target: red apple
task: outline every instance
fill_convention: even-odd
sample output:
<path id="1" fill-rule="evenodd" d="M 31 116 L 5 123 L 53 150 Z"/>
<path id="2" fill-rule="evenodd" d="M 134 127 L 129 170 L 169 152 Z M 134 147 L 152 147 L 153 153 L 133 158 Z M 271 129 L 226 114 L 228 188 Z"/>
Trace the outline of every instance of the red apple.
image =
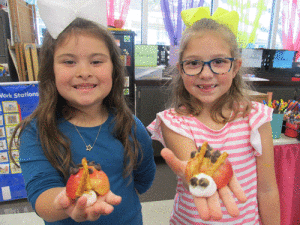
<path id="1" fill-rule="evenodd" d="M 83 172 L 83 169 L 80 169 L 78 173 L 74 175 L 71 175 L 67 182 L 66 189 L 66 193 L 69 198 L 74 199 L 75 199 L 81 196 L 77 191 L 80 184 Z"/>
<path id="2" fill-rule="evenodd" d="M 227 185 L 230 181 L 233 175 L 233 172 L 231 163 L 226 159 L 226 161 L 220 166 L 216 172 L 215 171 L 212 177 L 214 180 L 217 186 L 217 189 L 219 189 Z"/>
<path id="3" fill-rule="evenodd" d="M 98 195 L 102 196 L 106 194 L 110 189 L 110 185 L 109 180 L 107 176 L 104 172 L 105 171 L 99 170 L 101 171 L 94 171 L 94 173 L 90 174 L 90 181 L 92 188 Z"/>
<path id="4" fill-rule="evenodd" d="M 102 196 L 106 194 L 110 189 L 109 179 L 105 173 L 101 168 L 99 164 L 96 165 L 94 162 L 88 163 L 84 157 L 82 160 L 82 165 L 80 165 L 76 168 L 72 168 L 70 171 L 71 174 L 67 182 L 66 187 L 66 193 L 68 197 L 74 200 L 91 190 L 96 192 L 98 195 Z"/>
<path id="5" fill-rule="evenodd" d="M 198 174 L 203 173 L 208 175 L 212 177 L 216 184 L 218 189 L 219 189 L 227 185 L 230 181 L 233 175 L 232 165 L 227 158 L 228 154 L 224 151 L 222 154 L 218 151 L 215 151 L 205 142 L 202 146 L 198 151 L 191 154 L 191 159 L 188 161 L 185 173 L 186 178 L 190 183 L 191 178 Z"/>

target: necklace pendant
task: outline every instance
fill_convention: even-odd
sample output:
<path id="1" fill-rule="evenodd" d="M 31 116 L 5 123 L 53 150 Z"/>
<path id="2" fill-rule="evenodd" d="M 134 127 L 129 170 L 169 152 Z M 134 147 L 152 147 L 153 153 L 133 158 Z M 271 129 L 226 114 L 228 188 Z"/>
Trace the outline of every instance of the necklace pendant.
<path id="1" fill-rule="evenodd" d="M 91 151 L 95 144 L 97 140 L 101 130 L 102 125 L 100 125 L 98 132 L 98 133 L 94 142 L 93 146 L 89 145 L 91 144 L 87 145 L 86 144 L 86 143 L 84 139 L 80 133 L 75 125 L 74 126 L 79 135 L 82 139 L 86 147 L 86 151 Z"/>

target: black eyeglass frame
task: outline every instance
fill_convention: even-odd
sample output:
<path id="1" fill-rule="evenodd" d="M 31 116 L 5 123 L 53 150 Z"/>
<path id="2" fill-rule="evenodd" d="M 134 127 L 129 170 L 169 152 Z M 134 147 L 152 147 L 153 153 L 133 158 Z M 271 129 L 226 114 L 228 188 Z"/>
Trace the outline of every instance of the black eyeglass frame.
<path id="1" fill-rule="evenodd" d="M 205 65 L 207 64 L 212 72 L 215 74 L 219 74 L 221 73 L 217 73 L 212 70 L 211 66 L 211 62 L 218 59 L 228 59 L 232 62 L 231 63 L 229 70 L 226 72 L 230 72 L 230 71 L 232 68 L 233 60 L 234 62 L 235 58 L 217 58 L 213 59 L 209 61 L 193 60 L 194 61 L 198 61 L 203 62 L 202 68 L 201 69 L 199 73 L 194 75 L 187 74 L 184 69 L 183 66 L 183 65 L 186 61 L 190 61 L 188 60 L 182 61 L 180 62 L 181 68 L 186 75 L 190 76 L 194 76 L 198 75 L 202 72 Z"/>

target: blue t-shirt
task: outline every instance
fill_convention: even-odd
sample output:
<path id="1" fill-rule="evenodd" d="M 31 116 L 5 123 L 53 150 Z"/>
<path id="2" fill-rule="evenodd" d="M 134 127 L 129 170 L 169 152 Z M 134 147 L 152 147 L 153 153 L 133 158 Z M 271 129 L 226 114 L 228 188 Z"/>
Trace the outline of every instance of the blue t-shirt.
<path id="1" fill-rule="evenodd" d="M 94 161 L 100 164 L 103 170 L 109 178 L 111 189 L 113 193 L 122 197 L 122 201 L 120 205 L 114 206 L 114 210 L 110 215 L 102 216 L 96 222 L 84 222 L 79 224 L 111 224 L 117 225 L 120 224 L 140 225 L 142 222 L 141 205 L 136 190 L 141 194 L 145 192 L 149 189 L 153 182 L 156 170 L 153 153 L 152 142 L 143 124 L 135 116 L 135 120 L 137 127 L 137 138 L 141 146 L 143 153 L 142 162 L 137 169 L 132 172 L 133 181 L 129 184 L 129 176 L 125 180 L 122 175 L 123 171 L 124 148 L 120 141 L 115 138 L 112 134 L 113 126 L 113 116 L 111 113 L 106 121 L 102 126 L 96 143 L 91 151 L 86 151 L 86 147 L 82 139 L 72 124 L 65 120 L 61 120 L 58 126 L 61 132 L 65 134 L 71 141 L 72 159 L 77 164 L 81 163 L 82 158 L 85 157 L 89 161 Z M 59 172 L 53 168 L 45 156 L 42 150 L 38 135 L 37 127 L 35 122 L 33 122 L 22 132 L 20 140 L 20 163 L 26 186 L 27 196 L 33 208 L 35 208 L 35 203 L 39 195 L 48 189 L 56 187 L 64 187 L 65 185 L 63 178 Z M 95 127 L 77 127 L 84 140 L 88 144 L 93 145 L 99 130 L 99 126 Z M 45 224 L 78 224 L 70 218 L 53 223 L 45 222 Z"/>

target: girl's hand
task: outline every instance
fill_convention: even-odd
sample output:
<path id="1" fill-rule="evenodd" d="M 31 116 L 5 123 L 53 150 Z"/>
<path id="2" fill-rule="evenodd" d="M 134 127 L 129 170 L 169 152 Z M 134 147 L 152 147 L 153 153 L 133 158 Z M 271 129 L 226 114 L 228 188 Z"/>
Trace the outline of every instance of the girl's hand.
<path id="1" fill-rule="evenodd" d="M 241 186 L 234 174 L 231 180 L 228 185 L 220 189 L 211 196 L 207 198 L 203 197 L 199 197 L 193 196 L 195 204 L 198 210 L 201 220 L 220 220 L 222 217 L 222 213 L 219 198 L 221 198 L 229 214 L 233 217 L 237 217 L 239 214 L 239 210 L 231 193 L 232 192 L 242 204 L 247 201 L 247 199 Z M 164 158 L 166 162 L 175 174 L 183 179 L 187 188 L 187 182 L 185 178 L 185 172 L 187 161 L 182 161 L 178 159 L 170 149 L 164 148 L 161 152 L 161 156 Z"/>
<path id="2" fill-rule="evenodd" d="M 54 201 L 54 207 L 58 210 L 62 210 L 70 217 L 75 221 L 78 222 L 90 221 L 94 221 L 98 220 L 101 215 L 107 215 L 111 213 L 114 209 L 113 205 L 117 205 L 121 203 L 122 198 L 114 194 L 110 191 L 105 195 L 98 198 L 96 202 L 91 206 L 87 207 L 86 204 L 87 200 L 86 196 L 81 196 L 76 202 L 72 202 L 66 195 L 66 190 L 64 189 L 56 198 Z"/>

